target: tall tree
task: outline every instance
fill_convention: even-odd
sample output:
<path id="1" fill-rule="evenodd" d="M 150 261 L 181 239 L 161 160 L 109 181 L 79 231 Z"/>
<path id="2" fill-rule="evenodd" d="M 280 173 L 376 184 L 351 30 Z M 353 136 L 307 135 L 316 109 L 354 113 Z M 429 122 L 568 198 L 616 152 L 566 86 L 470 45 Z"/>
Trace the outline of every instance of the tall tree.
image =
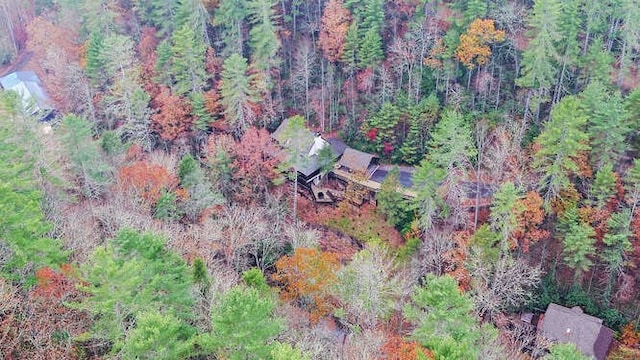
<path id="1" fill-rule="evenodd" d="M 74 115 L 66 115 L 62 121 L 62 130 L 61 141 L 70 159 L 74 173 L 79 177 L 81 187 L 85 196 L 92 198 L 101 196 L 105 190 L 105 186 L 111 181 L 112 171 L 106 162 L 103 160 L 98 143 L 93 140 L 92 135 L 92 127 L 90 123 L 83 119 Z"/>
<path id="2" fill-rule="evenodd" d="M 249 43 L 252 51 L 251 56 L 252 62 L 256 68 L 265 71 L 277 65 L 277 53 L 280 47 L 280 40 L 277 34 L 278 28 L 276 24 L 277 16 L 274 7 L 278 2 L 271 0 L 252 0 L 246 3 L 249 14 L 249 18 L 252 25 L 249 35 Z"/>
<path id="3" fill-rule="evenodd" d="M 516 84 L 521 87 L 539 91 L 542 96 L 548 93 L 552 86 L 557 74 L 557 67 L 556 60 L 558 57 L 555 43 L 560 40 L 559 23 L 559 19 L 561 8 L 561 3 L 557 0 L 535 0 L 533 8 L 533 12 L 529 20 L 529 25 L 534 35 L 522 57 L 522 66 L 521 77 L 516 80 Z M 530 102 L 531 94 L 530 92 L 525 109 L 525 119 L 531 106 Z"/>
<path id="4" fill-rule="evenodd" d="M 380 190 L 376 196 L 377 202 L 377 208 L 386 218 L 389 223 L 400 229 L 411 221 L 412 212 L 410 211 L 409 204 L 405 201 L 401 192 L 402 190 L 402 186 L 400 182 L 400 173 L 398 168 L 396 165 L 388 174 L 382 183 Z"/>
<path id="5" fill-rule="evenodd" d="M 0 245 L 4 248 L 8 247 L 10 255 L 4 258 L 0 267 L 0 274 L 10 279 L 22 272 L 22 268 L 29 265 L 33 268 L 44 266 L 55 267 L 66 260 L 66 254 L 62 251 L 60 242 L 50 237 L 51 224 L 46 220 L 41 208 L 44 195 L 38 185 L 35 170 L 36 161 L 33 151 L 39 141 L 32 131 L 24 131 L 24 122 L 33 122 L 31 118 L 23 118 L 20 114 L 21 100 L 17 93 L 9 92 L 0 92 Z"/>
<path id="6" fill-rule="evenodd" d="M 318 41 L 326 58 L 331 62 L 335 62 L 341 59 L 343 54 L 350 21 L 350 13 L 343 5 L 342 0 L 329 0 L 325 5 L 322 20 L 322 25 Z"/>
<path id="7" fill-rule="evenodd" d="M 587 118 L 580 109 L 578 100 L 572 96 L 565 98 L 553 107 L 550 117 L 543 130 L 536 140 L 540 147 L 536 153 L 533 166 L 544 174 L 540 183 L 542 188 L 547 189 L 545 198 L 547 201 L 558 196 L 561 190 L 569 188 L 571 184 L 569 175 L 578 171 L 578 165 L 575 160 L 579 152 L 590 149 L 587 143 L 588 137 L 584 130 Z"/>
<path id="8" fill-rule="evenodd" d="M 446 173 L 443 169 L 437 167 L 427 159 L 423 159 L 415 171 L 412 179 L 414 188 L 417 194 L 415 199 L 417 214 L 421 229 L 427 234 L 432 229 L 439 210 L 444 212 L 445 203 L 439 194 L 438 189 L 441 183 L 445 179 Z"/>
<path id="9" fill-rule="evenodd" d="M 491 218 L 492 228 L 501 234 L 501 244 L 500 248 L 503 255 L 507 254 L 508 251 L 515 243 L 512 238 L 514 232 L 517 228 L 518 224 L 518 217 L 524 210 L 519 200 L 522 196 L 518 188 L 512 182 L 506 182 L 501 185 L 494 195 L 493 205 L 491 207 Z"/>
<path id="10" fill-rule="evenodd" d="M 566 265 L 575 270 L 575 279 L 579 280 L 582 274 L 590 269 L 593 263 L 589 257 L 595 254 L 595 231 L 589 224 L 580 219 L 577 208 L 573 207 L 565 211 L 560 220 L 560 231 L 563 237 L 563 259 Z"/>
<path id="11" fill-rule="evenodd" d="M 455 280 L 450 276 L 437 277 L 430 274 L 425 278 L 424 287 L 416 288 L 411 297 L 411 303 L 406 306 L 404 310 L 405 316 L 410 320 L 416 322 L 416 328 L 412 331 L 411 338 L 433 352 L 437 359 L 470 359 L 477 358 L 479 351 L 479 343 L 484 333 L 489 332 L 493 333 L 488 326 L 480 326 L 473 312 L 473 303 L 469 297 L 461 293 Z"/>
<path id="12" fill-rule="evenodd" d="M 174 32 L 172 38 L 172 45 L 171 72 L 175 80 L 175 86 L 172 86 L 176 94 L 183 95 L 189 92 L 201 92 L 205 86 L 207 75 L 205 68 L 205 58 L 206 46 L 202 41 L 201 37 L 196 34 L 192 28 L 185 24 Z"/>
<path id="13" fill-rule="evenodd" d="M 255 288 L 244 288 L 237 285 L 223 296 L 219 305 L 212 309 L 212 319 L 213 331 L 209 334 L 205 334 L 199 342 L 204 346 L 204 350 L 212 350 L 216 353 L 217 357 L 231 359 L 268 359 L 275 345 L 275 339 L 282 329 L 282 321 L 274 316 L 275 302 L 272 298 L 263 294 Z"/>
<path id="14" fill-rule="evenodd" d="M 226 121 L 236 134 L 240 135 L 251 125 L 255 115 L 252 108 L 252 103 L 254 100 L 254 93 L 250 86 L 250 78 L 247 73 L 248 69 L 247 62 L 241 55 L 234 53 L 224 61 L 223 69 L 221 75 L 222 79 L 219 84 L 222 104 Z"/>
<path id="15" fill-rule="evenodd" d="M 86 282 L 80 289 L 91 295 L 75 306 L 91 313 L 95 319 L 91 334 L 93 338 L 109 341 L 113 345 L 112 352 L 118 351 L 124 347 L 129 351 L 144 350 L 148 359 L 158 348 L 137 344 L 149 329 L 139 326 L 147 324 L 152 318 L 145 319 L 150 311 L 163 314 L 171 314 L 181 321 L 184 327 L 188 327 L 186 321 L 192 317 L 192 307 L 193 301 L 190 291 L 190 283 L 186 265 L 180 257 L 164 248 L 164 239 L 156 235 L 147 233 L 142 234 L 132 230 L 123 230 L 105 246 L 96 248 L 90 259 L 82 269 Z M 175 347 L 165 343 L 168 348 Z M 138 324 L 137 318 L 143 322 Z M 161 340 L 155 338 L 155 343 Z"/>
<path id="16" fill-rule="evenodd" d="M 606 164 L 617 162 L 625 151 L 627 147 L 626 137 L 631 131 L 629 116 L 628 112 L 624 109 L 623 101 L 619 93 L 608 90 L 604 83 L 597 81 L 592 81 L 580 95 L 580 107 L 583 111 L 584 115 L 588 117 L 587 126 L 591 148 L 592 148 L 591 155 L 592 163 L 596 169 L 600 169 Z"/>
<path id="17" fill-rule="evenodd" d="M 471 130 L 467 122 L 461 114 L 453 110 L 445 110 L 440 121 L 436 125 L 432 133 L 432 137 L 428 144 L 428 157 L 435 165 L 447 170 L 450 170 L 467 166 L 472 158 L 476 157 L 476 149 L 473 142 Z"/>
<path id="18" fill-rule="evenodd" d="M 222 33 L 219 37 L 225 46 L 223 55 L 238 54 L 242 56 L 245 37 L 245 20 L 248 15 L 247 2 L 234 0 L 221 0 L 218 4 L 212 22 L 214 26 L 218 26 L 222 29 Z"/>

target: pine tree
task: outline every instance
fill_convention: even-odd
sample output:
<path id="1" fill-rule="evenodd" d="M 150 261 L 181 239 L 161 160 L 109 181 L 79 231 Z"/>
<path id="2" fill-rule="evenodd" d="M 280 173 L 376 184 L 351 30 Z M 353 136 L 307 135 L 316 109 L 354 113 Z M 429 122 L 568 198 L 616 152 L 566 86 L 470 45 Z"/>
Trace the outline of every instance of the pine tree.
<path id="1" fill-rule="evenodd" d="M 401 190 L 400 173 L 398 168 L 394 167 L 387 175 L 387 176 L 382 183 L 380 190 L 376 196 L 378 211 L 385 215 L 388 222 L 395 227 L 401 229 L 411 220 L 408 205 L 403 198 L 402 193 L 398 191 Z"/>
<path id="2" fill-rule="evenodd" d="M 533 31 L 534 35 L 523 55 L 522 62 L 522 76 L 515 81 L 519 86 L 528 88 L 546 90 L 550 89 L 556 76 L 557 70 L 555 61 L 558 57 L 555 45 L 560 39 L 559 19 L 561 10 L 561 4 L 556 0 L 534 0 L 533 12 L 529 20 L 529 25 Z"/>
<path id="3" fill-rule="evenodd" d="M 98 87 L 102 84 L 103 78 L 104 57 L 103 57 L 102 53 L 104 46 L 104 38 L 102 33 L 94 30 L 90 35 L 86 43 L 85 58 L 86 58 L 85 69 L 86 76 L 92 81 L 93 85 Z"/>
<path id="4" fill-rule="evenodd" d="M 222 298 L 218 306 L 213 309 L 212 314 L 213 332 L 202 337 L 201 342 L 205 349 L 213 350 L 219 358 L 236 359 L 268 359 L 273 347 L 273 341 L 282 329 L 282 321 L 274 316 L 275 301 L 270 297 L 253 288 L 247 288 L 236 286 L 227 292 Z"/>
<path id="5" fill-rule="evenodd" d="M 628 264 L 628 254 L 633 248 L 630 238 L 632 234 L 629 227 L 631 217 L 631 213 L 629 209 L 624 209 L 623 211 L 612 214 L 607 223 L 609 231 L 604 237 L 603 241 L 606 246 L 600 255 L 607 268 L 608 278 L 607 285 L 604 293 L 606 301 L 609 301 L 615 281 Z"/>
<path id="6" fill-rule="evenodd" d="M 378 31 L 373 27 L 366 31 L 360 43 L 358 51 L 358 66 L 361 68 L 374 68 L 384 57 L 384 53 L 382 47 L 382 39 Z"/>
<path id="7" fill-rule="evenodd" d="M 415 201 L 420 228 L 426 233 L 432 229 L 435 218 L 438 214 L 438 210 L 444 211 L 445 203 L 439 194 L 438 189 L 441 183 L 445 179 L 446 173 L 443 169 L 437 167 L 431 162 L 424 158 L 415 170 L 412 178 L 413 188 L 417 194 Z"/>
<path id="8" fill-rule="evenodd" d="M 222 28 L 222 38 L 225 45 L 223 55 L 236 54 L 243 54 L 243 46 L 245 40 L 243 30 L 243 25 L 248 14 L 247 1 L 227 0 L 221 0 L 218 4 L 212 22 L 214 26 L 218 26 Z"/>
<path id="9" fill-rule="evenodd" d="M 164 248 L 165 240 L 156 235 L 148 233 L 142 234 L 132 230 L 121 230 L 116 237 L 110 240 L 106 246 L 96 248 L 82 269 L 86 283 L 80 289 L 90 295 L 74 306 L 87 311 L 94 316 L 91 334 L 93 338 L 111 342 L 114 352 L 120 350 L 123 346 L 131 351 L 140 350 L 150 354 L 155 350 L 152 345 L 144 345 L 145 333 L 153 335 L 153 330 L 143 328 L 137 332 L 131 332 L 140 316 L 144 317 L 151 311 L 178 319 L 182 323 L 180 327 L 188 327 L 187 320 L 191 319 L 193 301 L 190 291 L 190 283 L 186 265 L 180 257 Z M 165 343 L 170 348 L 178 349 L 181 345 Z M 161 320 L 154 316 L 154 321 Z M 153 343 L 160 341 L 156 338 Z"/>
<path id="10" fill-rule="evenodd" d="M 277 16 L 273 7 L 278 3 L 271 0 L 250 0 L 247 4 L 250 20 L 252 26 L 249 35 L 249 42 L 252 52 L 251 54 L 252 62 L 256 68 L 264 71 L 277 65 L 277 53 L 280 47 L 280 41 L 277 34 L 278 29 L 276 25 Z"/>
<path id="11" fill-rule="evenodd" d="M 600 208 L 604 206 L 616 192 L 616 185 L 617 179 L 613 170 L 612 164 L 608 163 L 603 166 L 596 174 L 591 190 L 591 198 L 595 205 Z"/>
<path id="12" fill-rule="evenodd" d="M 438 167 L 449 170 L 468 165 L 471 159 L 475 157 L 477 152 L 472 139 L 472 135 L 470 127 L 461 114 L 452 110 L 445 110 L 440 121 L 436 125 L 432 133 L 432 137 L 428 144 L 428 158 Z"/>
<path id="13" fill-rule="evenodd" d="M 391 146 L 394 151 L 396 144 L 396 127 L 398 124 L 400 116 L 400 111 L 396 106 L 390 103 L 384 103 L 376 114 L 368 120 L 366 124 L 363 128 L 366 137 L 370 133 L 375 133 L 375 138 L 369 138 L 375 145 L 375 151 L 379 153 L 384 153 L 385 157 L 392 155 L 387 151 L 385 151 L 385 143 L 387 149 Z"/>
<path id="14" fill-rule="evenodd" d="M 253 100 L 253 93 L 250 87 L 250 80 L 247 73 L 248 69 L 247 62 L 245 58 L 238 54 L 233 54 L 224 61 L 223 68 L 221 75 L 222 79 L 220 85 L 221 103 L 224 109 L 225 120 L 234 131 L 238 134 L 242 134 L 249 126 L 254 116 L 251 107 L 251 103 Z"/>
<path id="15" fill-rule="evenodd" d="M 190 340 L 194 333 L 194 329 L 187 325 L 171 313 L 163 313 L 155 309 L 151 309 L 141 313 L 136 318 L 136 326 L 130 331 L 120 354 L 123 358 L 136 359 L 172 359 L 185 358 L 193 353 L 193 344 Z"/>
<path id="16" fill-rule="evenodd" d="M 597 169 L 599 169 L 607 164 L 616 163 L 627 149 L 626 138 L 631 131 L 629 124 L 629 117 L 627 112 L 624 108 L 624 103 L 619 93 L 612 93 L 606 88 L 604 84 L 597 81 L 592 81 L 580 95 L 580 107 L 588 118 L 587 127 L 592 150 L 591 153 L 592 162 Z"/>
<path id="17" fill-rule="evenodd" d="M 589 257 L 595 254 L 595 231 L 591 226 L 580 219 L 576 208 L 573 207 L 565 211 L 560 220 L 560 228 L 561 232 L 564 237 L 563 242 L 563 259 L 566 265 L 575 270 L 575 279 L 578 280 L 582 273 L 587 271 L 592 267 L 593 263 Z"/>
<path id="18" fill-rule="evenodd" d="M 571 184 L 569 175 L 578 170 L 578 166 L 574 159 L 580 151 L 590 149 L 586 142 L 588 137 L 584 130 L 587 119 L 580 109 L 578 100 L 572 96 L 568 96 L 553 107 L 550 117 L 543 130 L 536 140 L 541 148 L 536 152 L 533 166 L 544 174 L 540 184 L 542 188 L 546 189 L 546 200 L 559 196 L 560 190 L 569 188 Z"/>
<path id="19" fill-rule="evenodd" d="M 496 334 L 487 327 L 481 327 L 473 312 L 474 306 L 470 298 L 460 292 L 457 282 L 450 276 L 437 277 L 429 273 L 424 280 L 424 287 L 416 288 L 411 296 L 411 303 L 404 308 L 405 317 L 416 323 L 416 327 L 411 334 L 411 338 L 433 352 L 437 359 L 473 359 L 478 358 L 481 343 L 486 343 L 491 338 L 495 338 Z M 490 338 L 485 340 L 484 336 Z"/>
<path id="20" fill-rule="evenodd" d="M 197 36 L 187 24 L 175 31 L 172 37 L 172 54 L 170 70 L 175 80 L 174 92 L 179 95 L 183 95 L 189 92 L 201 92 L 206 85 L 206 81 L 208 76 L 205 69 L 205 57 L 206 47 L 202 42 L 201 38 Z"/>
<path id="21" fill-rule="evenodd" d="M 501 235 L 501 250 L 503 255 L 506 255 L 511 245 L 509 241 L 517 227 L 519 214 L 524 210 L 520 201 L 522 197 L 521 191 L 511 182 L 504 182 L 494 195 L 493 205 L 491 207 L 491 220 L 492 228 Z"/>
<path id="22" fill-rule="evenodd" d="M 92 197 L 97 197 L 101 195 L 105 189 L 104 187 L 111 181 L 112 174 L 112 170 L 102 158 L 99 148 L 99 144 L 92 139 L 92 125 L 87 121 L 74 115 L 67 115 L 62 120 L 62 134 L 61 141 L 64 148 L 69 157 L 73 170 L 80 179 L 82 188 L 85 196 Z"/>
<path id="23" fill-rule="evenodd" d="M 209 129 L 210 124 L 213 120 L 213 118 L 209 112 L 206 107 L 206 100 L 204 94 L 200 92 L 194 92 L 189 94 L 189 97 L 191 105 L 191 114 L 194 120 L 193 123 L 194 130 L 205 131 Z"/>

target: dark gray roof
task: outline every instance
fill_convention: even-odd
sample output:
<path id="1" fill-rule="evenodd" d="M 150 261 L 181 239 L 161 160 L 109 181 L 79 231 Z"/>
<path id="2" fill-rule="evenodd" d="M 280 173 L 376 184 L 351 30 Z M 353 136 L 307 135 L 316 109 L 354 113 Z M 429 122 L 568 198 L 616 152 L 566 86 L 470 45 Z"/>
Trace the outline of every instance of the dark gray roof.
<path id="1" fill-rule="evenodd" d="M 11 90 L 17 92 L 22 98 L 25 108 L 32 105 L 33 101 L 35 104 L 35 109 L 33 109 L 33 113 L 40 111 L 52 110 L 51 101 L 44 90 L 41 82 L 37 75 L 32 71 L 17 71 L 0 78 L 0 85 L 6 90 Z"/>
<path id="2" fill-rule="evenodd" d="M 613 331 L 603 325 L 601 319 L 585 314 L 582 311 L 579 307 L 568 308 L 552 303 L 548 305 L 540 330 L 544 336 L 550 339 L 565 343 L 573 343 L 584 355 L 593 357 L 598 360 L 604 360 L 613 337 Z"/>
<path id="3" fill-rule="evenodd" d="M 350 148 L 346 148 L 341 159 L 340 158 L 339 165 L 343 166 L 353 171 L 362 172 L 366 172 L 371 162 L 377 156 L 370 154 L 366 153 Z"/>
<path id="4" fill-rule="evenodd" d="M 339 140 L 334 138 L 325 141 L 320 135 L 309 131 L 302 134 L 300 138 L 294 139 L 287 139 L 286 130 L 289 120 L 285 119 L 275 131 L 271 135 L 282 147 L 286 148 L 292 146 L 298 145 L 304 150 L 300 152 L 297 171 L 307 177 L 319 170 L 322 166 L 319 161 L 318 156 L 318 151 L 324 146 L 331 146 L 334 155 L 334 159 L 338 158 L 346 148 L 346 144 Z"/>

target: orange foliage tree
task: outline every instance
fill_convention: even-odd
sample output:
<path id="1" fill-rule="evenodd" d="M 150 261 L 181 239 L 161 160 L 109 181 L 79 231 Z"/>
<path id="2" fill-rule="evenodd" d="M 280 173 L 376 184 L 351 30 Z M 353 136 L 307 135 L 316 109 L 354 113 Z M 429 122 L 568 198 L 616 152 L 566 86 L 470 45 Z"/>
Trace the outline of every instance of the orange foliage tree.
<path id="1" fill-rule="evenodd" d="M 543 199 L 536 191 L 531 191 L 526 194 L 524 198 L 519 201 L 523 210 L 518 215 L 518 225 L 514 232 L 514 238 L 517 242 L 517 246 L 526 254 L 529 250 L 530 245 L 548 237 L 549 233 L 548 231 L 540 228 L 545 216 L 543 208 Z"/>
<path id="2" fill-rule="evenodd" d="M 391 360 L 407 360 L 430 359 L 434 359 L 433 353 L 420 345 L 415 341 L 405 341 L 399 336 L 393 336 L 384 344 L 381 350 L 384 355 L 384 359 Z"/>
<path id="3" fill-rule="evenodd" d="M 345 45 L 347 32 L 349 27 L 351 17 L 349 12 L 343 5 L 341 0 L 329 0 L 326 4 L 322 18 L 322 25 L 319 37 L 319 43 L 327 59 L 332 62 L 338 61 L 341 57 L 343 53 Z"/>
<path id="4" fill-rule="evenodd" d="M 472 69 L 476 66 L 481 66 L 487 63 L 491 54 L 490 44 L 503 41 L 505 38 L 505 32 L 502 30 L 496 30 L 494 20 L 490 19 L 476 19 L 470 24 L 466 33 L 460 36 L 460 43 L 455 53 L 455 57 L 468 68 Z"/>
<path id="5" fill-rule="evenodd" d="M 178 183 L 178 179 L 175 175 L 170 173 L 167 169 L 159 165 L 150 164 L 141 160 L 130 165 L 120 168 L 118 176 L 118 183 L 124 190 L 132 190 L 138 193 L 142 200 L 150 205 L 154 205 L 160 196 L 163 189 L 171 191 L 175 189 Z"/>
<path id="6" fill-rule="evenodd" d="M 190 130 L 192 120 L 190 116 L 191 109 L 190 105 L 179 96 L 171 94 L 169 88 L 164 87 L 153 100 L 151 105 L 159 111 L 151 116 L 152 126 L 153 130 L 157 132 L 163 140 L 172 141 L 182 134 Z"/>
<path id="7" fill-rule="evenodd" d="M 282 283 L 283 287 L 282 298 L 289 301 L 296 300 L 310 311 L 312 320 L 316 321 L 331 311 L 331 306 L 329 302 L 329 290 L 337 281 L 336 272 L 341 268 L 336 254 L 311 248 L 298 248 L 292 256 L 283 256 L 276 263 L 276 273 L 272 275 L 272 280 Z"/>

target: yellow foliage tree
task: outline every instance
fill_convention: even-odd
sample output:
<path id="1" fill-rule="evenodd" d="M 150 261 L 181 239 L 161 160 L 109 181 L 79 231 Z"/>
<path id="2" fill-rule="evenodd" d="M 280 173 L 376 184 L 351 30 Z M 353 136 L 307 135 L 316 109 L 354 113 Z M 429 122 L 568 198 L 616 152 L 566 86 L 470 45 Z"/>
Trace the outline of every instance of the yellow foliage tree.
<path id="1" fill-rule="evenodd" d="M 469 69 L 473 69 L 476 66 L 481 66 L 487 63 L 491 54 L 491 50 L 489 46 L 494 43 L 503 41 L 505 38 L 505 31 L 495 29 L 494 19 L 476 19 L 470 24 L 466 33 L 460 36 L 460 43 L 455 53 L 455 57 L 464 65 Z"/>

